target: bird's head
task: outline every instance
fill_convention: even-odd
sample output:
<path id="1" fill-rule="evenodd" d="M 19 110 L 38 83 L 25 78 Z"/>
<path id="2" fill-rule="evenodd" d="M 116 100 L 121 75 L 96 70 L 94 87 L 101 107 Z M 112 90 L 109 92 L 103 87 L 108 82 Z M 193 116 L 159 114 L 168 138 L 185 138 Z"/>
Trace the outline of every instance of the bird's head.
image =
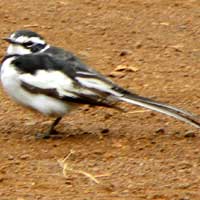
<path id="1" fill-rule="evenodd" d="M 47 46 L 47 44 L 41 35 L 29 30 L 18 30 L 10 35 L 8 38 L 2 38 L 5 40 L 10 44 L 7 49 L 7 55 L 17 54 L 22 55 L 39 52 L 43 51 Z"/>

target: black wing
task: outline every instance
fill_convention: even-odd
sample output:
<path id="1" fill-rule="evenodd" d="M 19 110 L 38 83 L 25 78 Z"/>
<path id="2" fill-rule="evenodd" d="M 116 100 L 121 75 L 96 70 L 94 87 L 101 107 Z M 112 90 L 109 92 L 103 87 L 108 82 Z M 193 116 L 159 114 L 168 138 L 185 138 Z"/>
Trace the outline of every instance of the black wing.
<path id="1" fill-rule="evenodd" d="M 86 71 L 86 67 L 84 73 L 80 73 L 76 66 L 80 65 L 75 61 L 68 60 L 67 62 L 61 59 L 56 58 L 48 54 L 44 53 L 37 53 L 35 54 L 30 54 L 17 57 L 13 62 L 20 74 L 19 79 L 20 77 L 22 87 L 30 92 L 39 94 L 43 94 L 65 101 L 76 103 L 88 104 L 115 107 L 115 104 L 118 100 L 112 96 L 111 92 L 114 85 L 109 81 L 105 80 L 94 73 L 95 72 Z"/>

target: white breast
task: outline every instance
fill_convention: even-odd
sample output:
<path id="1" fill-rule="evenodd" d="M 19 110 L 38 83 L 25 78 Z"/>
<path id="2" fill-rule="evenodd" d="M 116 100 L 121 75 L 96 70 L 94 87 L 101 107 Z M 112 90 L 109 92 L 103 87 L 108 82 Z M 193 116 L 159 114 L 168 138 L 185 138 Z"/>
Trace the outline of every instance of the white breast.
<path id="1" fill-rule="evenodd" d="M 1 69 L 1 79 L 4 90 L 9 94 L 12 99 L 21 104 L 32 108 L 46 115 L 49 115 L 62 116 L 66 113 L 70 111 L 71 107 L 71 105 L 69 105 L 62 101 L 42 94 L 34 94 L 29 92 L 25 90 L 21 87 L 19 77 L 20 75 L 13 65 L 10 64 L 14 58 L 12 57 L 3 62 Z"/>

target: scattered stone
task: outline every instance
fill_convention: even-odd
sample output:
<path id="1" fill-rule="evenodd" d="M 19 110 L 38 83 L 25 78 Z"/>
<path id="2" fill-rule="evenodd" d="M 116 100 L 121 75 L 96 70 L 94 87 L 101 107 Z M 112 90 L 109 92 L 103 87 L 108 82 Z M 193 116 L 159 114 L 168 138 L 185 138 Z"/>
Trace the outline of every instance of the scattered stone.
<path id="1" fill-rule="evenodd" d="M 37 124 L 37 121 L 35 120 L 32 120 L 25 122 L 25 125 L 28 126 L 33 126 Z"/>
<path id="2" fill-rule="evenodd" d="M 40 26 L 37 24 L 28 24 L 24 25 L 24 28 L 34 28 Z"/>
<path id="3" fill-rule="evenodd" d="M 122 72 L 121 72 L 117 71 L 119 72 L 113 71 L 108 75 L 111 77 L 115 77 L 122 78 L 126 75 Z"/>
<path id="4" fill-rule="evenodd" d="M 178 184 L 176 188 L 179 189 L 187 189 L 193 185 L 192 183 L 181 183 L 179 184 Z"/>
<path id="5" fill-rule="evenodd" d="M 190 198 L 188 197 L 182 197 L 178 200 L 190 200 Z"/>
<path id="6" fill-rule="evenodd" d="M 10 155 L 8 156 L 8 160 L 14 160 L 14 156 Z"/>
<path id="7" fill-rule="evenodd" d="M 167 26 L 169 26 L 169 22 L 161 22 L 160 25 Z"/>
<path id="8" fill-rule="evenodd" d="M 187 131 L 184 135 L 184 137 L 189 138 L 190 137 L 191 138 L 196 137 L 196 133 L 192 131 Z"/>
<path id="9" fill-rule="evenodd" d="M 106 113 L 104 116 L 105 121 L 106 120 L 110 119 L 113 115 L 109 113 Z"/>
<path id="10" fill-rule="evenodd" d="M 127 69 L 127 71 L 135 72 L 139 71 L 139 68 L 131 66 L 130 65 Z"/>
<path id="11" fill-rule="evenodd" d="M 124 56 L 129 55 L 133 52 L 129 50 L 122 50 L 119 55 L 119 56 L 123 57 Z"/>
<path id="12" fill-rule="evenodd" d="M 127 69 L 127 66 L 125 65 L 119 65 L 113 70 L 116 71 L 123 71 Z"/>
<path id="13" fill-rule="evenodd" d="M 80 51 L 79 54 L 81 57 L 86 58 L 90 57 L 90 53 L 87 51 Z"/>
<path id="14" fill-rule="evenodd" d="M 104 128 L 101 130 L 102 131 L 100 132 L 104 134 L 109 132 L 109 128 Z"/>
<path id="15" fill-rule="evenodd" d="M 186 162 L 183 162 L 178 165 L 181 170 L 189 169 L 193 167 L 194 166 L 190 163 L 185 161 Z"/>
<path id="16" fill-rule="evenodd" d="M 102 189 L 107 191 L 112 192 L 114 191 L 115 187 L 112 183 L 103 183 L 105 184 L 100 184 L 100 188 L 102 188 Z"/>
<path id="17" fill-rule="evenodd" d="M 142 43 L 143 42 L 139 41 L 137 43 L 136 41 L 135 47 L 138 49 L 142 47 Z"/>
<path id="18" fill-rule="evenodd" d="M 59 1 L 56 3 L 62 6 L 64 6 L 68 5 L 68 2 L 60 1 Z"/>
<path id="19" fill-rule="evenodd" d="M 164 134 L 165 133 L 165 129 L 164 128 L 160 128 L 156 130 L 155 133 Z"/>
<path id="20" fill-rule="evenodd" d="M 0 183 L 2 183 L 5 179 L 2 177 L 0 177 Z"/>
<path id="21" fill-rule="evenodd" d="M 31 186 L 35 186 L 36 184 L 36 182 L 32 182 L 31 185 Z"/>
<path id="22" fill-rule="evenodd" d="M 123 72 L 135 72 L 139 71 L 139 68 L 133 66 L 123 65 L 118 65 L 110 74 L 110 76 L 116 77 L 114 76 L 121 77 L 125 76 L 125 73 Z"/>
<path id="23" fill-rule="evenodd" d="M 184 51 L 183 50 L 184 45 L 182 44 L 179 44 L 175 45 L 169 46 L 174 49 L 176 50 L 174 51 L 180 52 Z"/>
<path id="24" fill-rule="evenodd" d="M 31 157 L 30 156 L 29 154 L 25 154 L 21 156 L 20 155 L 20 159 L 22 160 L 26 160 Z"/>

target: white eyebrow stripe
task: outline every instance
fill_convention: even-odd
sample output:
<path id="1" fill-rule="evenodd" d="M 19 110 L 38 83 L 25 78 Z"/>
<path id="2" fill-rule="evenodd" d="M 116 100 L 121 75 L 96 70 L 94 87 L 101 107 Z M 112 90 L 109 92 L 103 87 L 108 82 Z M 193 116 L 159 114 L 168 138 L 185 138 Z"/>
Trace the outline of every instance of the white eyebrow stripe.
<path id="1" fill-rule="evenodd" d="M 31 37 L 30 39 L 29 37 L 29 42 L 30 40 L 33 41 L 35 43 L 45 44 L 45 41 L 43 39 L 36 37 Z"/>
<path id="2" fill-rule="evenodd" d="M 17 38 L 16 41 L 20 43 L 24 43 L 30 41 L 34 42 L 32 43 L 45 44 L 45 41 L 42 39 L 38 37 L 33 37 L 21 36 Z"/>

